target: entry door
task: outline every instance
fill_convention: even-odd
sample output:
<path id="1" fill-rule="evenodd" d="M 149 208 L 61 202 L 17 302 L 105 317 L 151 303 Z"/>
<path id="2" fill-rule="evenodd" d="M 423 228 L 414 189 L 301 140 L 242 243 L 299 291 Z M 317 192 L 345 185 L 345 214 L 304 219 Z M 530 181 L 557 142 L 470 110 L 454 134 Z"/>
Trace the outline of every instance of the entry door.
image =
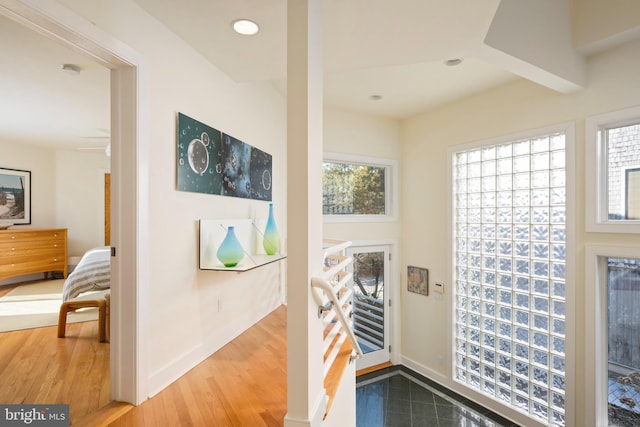
<path id="1" fill-rule="evenodd" d="M 390 286 L 389 279 L 390 273 L 389 246 L 385 245 L 377 246 L 351 246 L 346 253 L 354 258 L 352 266 L 353 279 L 354 329 L 364 356 L 357 361 L 357 369 L 361 369 L 390 361 L 390 321 L 389 304 Z"/>

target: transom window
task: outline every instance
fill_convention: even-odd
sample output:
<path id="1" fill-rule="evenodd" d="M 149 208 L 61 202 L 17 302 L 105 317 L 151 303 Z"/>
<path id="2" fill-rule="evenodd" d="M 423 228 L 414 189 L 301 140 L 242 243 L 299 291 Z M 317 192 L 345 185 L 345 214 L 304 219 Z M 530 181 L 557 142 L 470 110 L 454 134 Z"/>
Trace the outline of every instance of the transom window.
<path id="1" fill-rule="evenodd" d="M 638 220 L 637 202 L 639 189 L 637 171 L 640 170 L 640 123 L 631 125 L 608 128 L 603 131 L 604 145 L 606 152 L 606 158 L 608 191 L 607 216 L 608 220 Z"/>
<path id="2" fill-rule="evenodd" d="M 475 390 L 547 424 L 565 425 L 565 370 L 567 213 L 565 131 L 510 142 L 453 151 L 454 241 L 455 323 L 454 336 L 456 353 L 454 379 Z"/>
<path id="3" fill-rule="evenodd" d="M 391 160 L 366 158 L 327 153 L 323 162 L 323 216 L 330 221 L 375 221 L 391 219 L 395 212 L 392 194 L 392 185 L 395 181 L 395 162 Z"/>
<path id="4" fill-rule="evenodd" d="M 590 117 L 587 120 L 586 136 L 587 144 L 586 184 L 588 189 L 587 194 L 586 219 L 587 231 L 597 231 L 631 233 L 640 233 L 640 108 L 636 108 Z"/>

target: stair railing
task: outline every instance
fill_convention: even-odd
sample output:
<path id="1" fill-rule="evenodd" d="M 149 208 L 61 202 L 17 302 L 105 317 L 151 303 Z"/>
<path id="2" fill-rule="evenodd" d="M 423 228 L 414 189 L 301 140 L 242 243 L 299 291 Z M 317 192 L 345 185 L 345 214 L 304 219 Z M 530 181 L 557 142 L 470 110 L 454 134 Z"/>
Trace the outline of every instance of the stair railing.
<path id="1" fill-rule="evenodd" d="M 353 258 L 346 255 L 346 249 L 350 246 L 351 242 L 324 241 L 332 246 L 325 247 L 323 272 L 320 276 L 311 278 L 312 294 L 318 308 L 318 316 L 324 324 L 324 339 L 323 344 L 324 366 L 323 378 L 326 378 L 343 346 L 344 342 L 348 339 L 353 349 L 349 357 L 349 363 L 363 355 L 353 329 L 353 289 L 348 286 L 352 278 L 352 274 L 346 270 L 353 262 Z"/>

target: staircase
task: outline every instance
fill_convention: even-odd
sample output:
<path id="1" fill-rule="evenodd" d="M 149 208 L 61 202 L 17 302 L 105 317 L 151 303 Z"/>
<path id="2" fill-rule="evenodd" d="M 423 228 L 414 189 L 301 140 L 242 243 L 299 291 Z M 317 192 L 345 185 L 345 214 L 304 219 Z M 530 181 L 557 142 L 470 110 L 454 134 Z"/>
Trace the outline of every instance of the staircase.
<path id="1" fill-rule="evenodd" d="M 349 285 L 353 276 L 347 270 L 354 260 L 344 253 L 352 242 L 325 241 L 325 247 L 323 267 L 323 272 L 320 276 L 311 278 L 312 294 L 318 309 L 318 317 L 323 324 L 323 351 L 324 369 L 323 373 L 324 385 L 327 396 L 327 405 L 325 416 L 329 411 L 347 364 L 352 362 L 363 355 L 353 329 L 353 290 Z"/>

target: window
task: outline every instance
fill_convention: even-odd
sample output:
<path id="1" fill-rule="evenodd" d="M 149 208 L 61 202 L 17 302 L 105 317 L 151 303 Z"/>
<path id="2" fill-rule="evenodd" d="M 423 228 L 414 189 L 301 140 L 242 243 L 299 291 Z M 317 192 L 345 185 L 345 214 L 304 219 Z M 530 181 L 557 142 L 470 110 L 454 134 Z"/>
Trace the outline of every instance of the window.
<path id="1" fill-rule="evenodd" d="M 626 219 L 636 220 L 640 220 L 640 167 L 635 168 L 627 168 L 625 171 L 625 190 L 624 195 L 625 199 L 624 203 L 625 209 L 625 215 Z"/>
<path id="2" fill-rule="evenodd" d="M 567 195 L 567 155 L 571 158 L 573 135 L 571 126 L 538 133 L 533 138 L 516 138 L 503 142 L 452 150 L 453 178 L 453 236 L 454 248 L 453 271 L 455 287 L 454 307 L 455 325 L 453 332 L 455 351 L 453 379 L 545 424 L 564 425 L 566 410 L 566 340 L 569 293 L 567 285 L 568 234 L 567 213 L 572 197 Z"/>
<path id="3" fill-rule="evenodd" d="M 587 141 L 586 188 L 587 231 L 594 231 L 632 233 L 640 233 L 640 107 L 596 116 L 587 119 L 586 137 Z"/>
<path id="4" fill-rule="evenodd" d="M 323 214 L 326 220 L 338 222 L 343 221 L 381 221 L 393 219 L 396 211 L 392 188 L 396 181 L 395 176 L 396 171 L 395 162 L 390 160 L 357 157 L 338 154 L 325 153 L 325 158 L 323 162 Z"/>
<path id="5" fill-rule="evenodd" d="M 586 310 L 588 323 L 586 327 L 586 380 L 587 400 L 596 404 L 588 405 L 586 419 L 594 419 L 596 425 L 635 426 L 640 422 L 640 250 L 636 248 L 628 248 L 617 246 L 588 246 L 586 252 L 586 283 L 587 289 Z"/>

